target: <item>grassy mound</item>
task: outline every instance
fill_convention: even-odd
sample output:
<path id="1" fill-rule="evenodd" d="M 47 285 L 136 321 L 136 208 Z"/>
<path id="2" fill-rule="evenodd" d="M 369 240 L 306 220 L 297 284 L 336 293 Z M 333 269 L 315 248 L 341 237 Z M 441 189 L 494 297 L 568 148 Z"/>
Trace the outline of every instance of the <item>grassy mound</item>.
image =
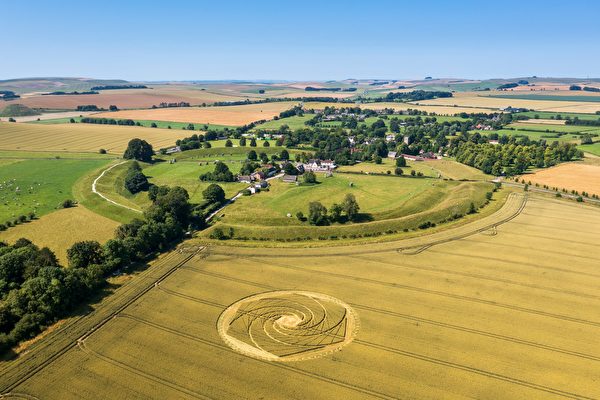
<path id="1" fill-rule="evenodd" d="M 3 109 L 0 113 L 0 117 L 16 117 L 29 116 L 40 115 L 40 113 L 33 109 L 21 104 L 10 104 Z"/>

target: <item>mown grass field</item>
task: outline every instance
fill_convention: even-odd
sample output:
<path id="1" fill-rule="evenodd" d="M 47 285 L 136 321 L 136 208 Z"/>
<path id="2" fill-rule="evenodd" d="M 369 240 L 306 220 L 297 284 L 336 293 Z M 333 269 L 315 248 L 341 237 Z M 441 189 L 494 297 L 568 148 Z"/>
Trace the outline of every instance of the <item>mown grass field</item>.
<path id="1" fill-rule="evenodd" d="M 55 211 L 64 200 L 75 198 L 71 189 L 75 182 L 81 177 L 100 167 L 108 164 L 108 160 L 41 159 L 30 159 L 21 161 L 9 160 L 0 167 L 0 219 L 1 223 L 32 212 L 39 216 Z"/>
<path id="2" fill-rule="evenodd" d="M 198 179 L 200 175 L 214 170 L 214 163 L 211 162 L 200 165 L 194 162 L 179 162 L 174 164 L 164 163 L 158 163 L 147 167 L 143 169 L 144 174 L 148 176 L 150 182 L 157 185 L 180 186 L 186 189 L 190 196 L 192 202 L 199 203 L 203 201 L 202 192 L 205 189 L 213 182 L 203 182 Z M 233 196 L 249 185 L 245 183 L 231 182 L 217 182 L 224 190 L 228 198 Z M 228 167 L 235 174 L 239 173 L 242 163 L 240 162 L 227 162 Z"/>
<path id="3" fill-rule="evenodd" d="M 588 145 L 580 145 L 579 148 L 585 152 L 587 152 L 593 154 L 597 156 L 600 156 L 600 142 L 595 142 L 595 143 Z"/>
<path id="4" fill-rule="evenodd" d="M 102 243 L 114 237 L 114 232 L 119 224 L 113 220 L 102 216 L 80 205 L 76 207 L 58 210 L 33 221 L 13 227 L 0 233 L 0 241 L 11 243 L 22 237 L 27 238 L 40 247 L 49 247 L 57 256 L 63 265 L 67 265 L 67 250 L 76 242 L 86 240 L 95 240 Z"/>
<path id="5" fill-rule="evenodd" d="M 382 160 L 382 164 L 377 164 L 373 162 L 363 162 L 347 166 L 339 166 L 337 171 L 342 172 L 367 173 L 370 174 L 374 173 L 381 174 L 387 174 L 387 171 L 390 171 L 390 174 L 394 174 L 395 170 L 395 161 L 387 158 Z M 415 162 L 407 162 L 407 166 L 402 168 L 404 175 L 410 175 L 411 171 L 415 169 L 415 173 L 420 172 L 427 177 L 437 177 L 437 172 L 423 163 Z"/>
<path id="6" fill-rule="evenodd" d="M 504 135 L 511 136 L 526 136 L 531 140 L 538 141 L 543 139 L 550 143 L 555 141 L 558 142 L 564 142 L 580 144 L 581 138 L 580 134 L 572 133 L 566 133 L 564 134 L 552 132 L 545 132 L 545 130 L 525 130 L 513 129 L 515 130 L 507 129 L 501 129 L 493 132 L 497 133 L 500 136 Z M 483 131 L 478 131 L 483 135 L 489 132 Z"/>
<path id="7" fill-rule="evenodd" d="M 521 213 L 517 194 L 500 212 L 471 224 L 429 236 L 379 244 L 311 249 L 261 249 L 214 246 L 195 256 L 174 252 L 158 261 L 100 305 L 95 313 L 73 319 L 44 339 L 19 360 L 0 365 L 0 387 L 16 396 L 50 399 L 158 398 L 238 398 L 451 399 L 477 398 L 496 399 L 600 398 L 597 369 L 600 352 L 596 339 L 600 319 L 597 270 L 600 254 L 593 250 L 600 223 L 600 210 L 588 206 L 531 195 Z M 249 295 L 286 289 L 321 293 L 348 303 L 361 322 L 354 340 L 336 352 L 305 361 L 271 362 L 240 354 L 222 341 L 215 324 L 226 307 Z M 298 312 L 293 306 L 271 310 L 275 318 Z M 256 335 L 267 327 L 267 320 L 258 320 L 251 328 Z M 54 354 L 58 356 L 28 375 L 38 361 Z M 401 250 L 417 246 L 422 252 Z M 325 312 L 326 322 L 337 317 Z M 148 290 L 140 297 L 126 296 Z"/>
<path id="8" fill-rule="evenodd" d="M 527 116 L 531 118 L 535 118 L 536 114 L 540 119 L 549 119 L 556 116 L 560 115 L 563 120 L 567 117 L 573 118 L 577 117 L 580 119 L 593 120 L 597 120 L 600 116 L 599 114 L 569 113 L 553 112 L 531 111 L 529 112 L 519 113 L 519 115 L 523 115 Z M 561 123 L 561 120 L 556 121 Z"/>
<path id="9" fill-rule="evenodd" d="M 190 135 L 187 131 L 123 126 L 117 126 L 90 124 L 65 124 L 53 125 L 14 123 L 2 123 L 0 125 L 0 150 L 70 152 L 89 152 L 98 153 L 99 149 L 104 149 L 111 153 L 122 154 L 130 140 L 136 137 L 147 141 L 157 148 L 173 146 L 176 140 Z"/>
<path id="10" fill-rule="evenodd" d="M 566 125 L 562 124 L 560 125 L 538 124 L 534 123 L 519 122 L 507 125 L 516 129 L 525 130 L 531 130 L 543 132 L 551 132 L 574 133 L 581 133 L 585 132 L 590 133 L 596 133 L 600 132 L 600 127 L 579 126 L 573 125 Z"/>

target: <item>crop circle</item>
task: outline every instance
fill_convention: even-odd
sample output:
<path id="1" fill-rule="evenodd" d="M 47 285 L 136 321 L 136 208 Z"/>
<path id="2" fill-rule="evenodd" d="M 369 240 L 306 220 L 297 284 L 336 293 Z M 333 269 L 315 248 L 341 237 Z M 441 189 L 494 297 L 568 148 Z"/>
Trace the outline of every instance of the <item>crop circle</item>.
<path id="1" fill-rule="evenodd" d="M 333 297 L 324 294 L 302 291 L 274 291 L 249 296 L 234 303 L 224 310 L 218 319 L 217 326 L 219 334 L 228 346 L 245 355 L 269 361 L 298 361 L 320 357 L 339 350 L 353 340 L 358 329 L 359 323 L 356 313 L 349 305 Z"/>

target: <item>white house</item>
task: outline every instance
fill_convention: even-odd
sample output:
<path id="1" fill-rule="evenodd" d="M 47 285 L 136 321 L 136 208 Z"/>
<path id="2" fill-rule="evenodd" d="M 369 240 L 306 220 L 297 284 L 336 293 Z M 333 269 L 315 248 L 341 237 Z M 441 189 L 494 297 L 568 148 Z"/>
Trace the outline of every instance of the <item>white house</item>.
<path id="1" fill-rule="evenodd" d="M 313 159 L 302 165 L 305 171 L 321 172 L 325 171 L 329 171 L 334 169 L 337 167 L 334 162 L 335 161 L 329 160 L 325 160 Z"/>

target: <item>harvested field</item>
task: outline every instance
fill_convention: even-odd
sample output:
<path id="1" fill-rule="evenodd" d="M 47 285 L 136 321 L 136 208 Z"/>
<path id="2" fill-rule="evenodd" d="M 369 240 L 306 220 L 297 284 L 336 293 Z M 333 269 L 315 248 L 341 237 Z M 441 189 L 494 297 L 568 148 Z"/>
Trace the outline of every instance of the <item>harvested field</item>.
<path id="1" fill-rule="evenodd" d="M 59 109 L 75 110 L 79 105 L 93 104 L 106 109 L 111 105 L 115 105 L 121 109 L 144 108 L 149 108 L 162 102 L 172 103 L 187 102 L 193 105 L 210 104 L 219 101 L 232 101 L 243 100 L 249 97 L 238 94 L 224 94 L 201 90 L 189 85 L 157 85 L 147 89 L 131 89 L 102 91 L 98 94 L 86 95 L 56 95 L 50 96 L 37 94 L 31 95 L 26 95 L 19 99 L 9 102 L 13 102 L 26 105 L 32 108 Z"/>
<path id="2" fill-rule="evenodd" d="M 152 144 L 154 148 L 168 147 L 174 145 L 175 141 L 186 136 L 186 132 L 178 130 L 158 129 L 128 126 L 120 126 L 89 124 L 60 124 L 54 125 L 36 124 L 0 123 L 0 150 L 54 151 L 77 152 L 98 152 L 102 147 L 109 152 L 120 154 L 125 150 L 129 141 L 133 138 L 141 138 Z"/>
<path id="3" fill-rule="evenodd" d="M 532 195 L 525 205 L 516 197 L 495 215 L 447 232 L 392 243 L 312 249 L 261 249 L 215 246 L 196 254 L 171 252 L 99 305 L 94 313 L 74 319 L 47 335 L 18 360 L 0 365 L 0 391 L 22 397 L 50 399 L 101 398 L 251 398 L 438 399 L 484 398 L 489 399 L 591 399 L 600 397 L 598 367 L 600 352 L 596 339 L 600 321 L 599 273 L 600 254 L 592 251 L 600 224 L 600 209 Z M 353 309 L 361 323 L 354 340 L 336 352 L 305 361 L 274 362 L 258 359 L 232 348 L 220 337 L 216 324 L 223 312 L 244 298 L 282 290 L 318 293 L 338 299 Z M 300 305 L 281 307 L 271 305 L 270 319 L 257 318 L 252 331 L 263 334 L 263 327 L 294 326 Z M 338 320 L 325 305 L 324 324 Z"/>
<path id="4" fill-rule="evenodd" d="M 61 112 L 43 113 L 39 115 L 32 116 L 18 117 L 13 118 L 18 122 L 27 122 L 40 120 L 40 121 L 56 119 L 60 118 L 67 119 L 68 123 L 68 119 L 77 117 L 82 116 L 86 116 L 91 114 L 91 112 L 65 111 L 67 112 Z M 0 118 L 0 121 L 8 122 L 8 118 Z"/>
<path id="5" fill-rule="evenodd" d="M 22 237 L 27 238 L 40 247 L 49 247 L 57 256 L 63 265 L 67 265 L 66 251 L 76 242 L 86 240 L 95 240 L 102 243 L 114 237 L 114 232 L 119 223 L 99 215 L 80 205 L 76 207 L 59 210 L 44 216 L 39 219 L 14 227 L 0 233 L 0 241 L 5 241 L 12 243 Z"/>
<path id="6" fill-rule="evenodd" d="M 576 190 L 580 192 L 585 191 L 591 194 L 596 194 L 600 195 L 600 166 L 579 163 L 565 163 L 551 168 L 540 170 L 532 174 L 523 175 L 522 178 L 533 183 L 538 183 L 541 185 L 547 185 L 551 187 L 557 187 L 560 189 Z"/>
<path id="7" fill-rule="evenodd" d="M 147 120 L 153 120 L 183 122 L 241 126 L 255 121 L 271 119 L 282 111 L 290 109 L 298 103 L 294 102 L 275 102 L 271 103 L 253 104 L 237 106 L 205 107 L 195 107 L 141 110 L 134 110 L 95 114 L 96 117 L 102 117 L 120 119 Z"/>
<path id="8" fill-rule="evenodd" d="M 547 111 L 585 113 L 593 113 L 600 110 L 600 104 L 592 102 L 578 101 L 564 101 L 542 100 L 520 99 L 507 96 L 504 98 L 493 97 L 474 92 L 467 92 L 463 93 L 455 93 L 453 98 L 441 98 L 422 101 L 418 103 L 423 106 L 445 106 L 472 107 L 494 109 L 499 109 L 509 107 L 519 107 L 541 111 Z"/>

